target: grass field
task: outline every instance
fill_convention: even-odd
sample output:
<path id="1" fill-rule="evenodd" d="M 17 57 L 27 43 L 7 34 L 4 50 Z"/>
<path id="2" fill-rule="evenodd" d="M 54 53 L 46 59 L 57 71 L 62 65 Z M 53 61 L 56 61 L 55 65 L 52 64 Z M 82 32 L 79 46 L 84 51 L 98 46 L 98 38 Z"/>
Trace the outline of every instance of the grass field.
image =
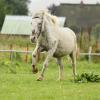
<path id="1" fill-rule="evenodd" d="M 74 83 L 73 80 L 72 73 L 72 69 L 70 63 L 64 59 L 63 62 L 65 66 L 64 72 L 65 76 L 64 80 L 62 81 L 57 81 L 58 73 L 58 68 L 56 64 L 52 60 L 49 64 L 49 66 L 45 74 L 45 78 L 42 82 L 36 81 L 36 79 L 38 75 L 33 75 L 31 71 L 31 66 L 30 62 L 29 64 L 17 62 L 12 63 L 8 61 L 5 62 L 3 61 L 0 62 L 0 100 L 100 100 L 100 83 Z M 100 72 L 100 63 L 96 64 L 97 63 L 90 63 L 90 64 L 86 61 L 78 61 L 77 66 L 77 73 L 79 74 L 85 72 L 94 72 L 95 74 L 99 74 Z M 41 62 L 37 65 L 39 68 L 40 71 L 41 67 L 42 67 Z"/>
<path id="2" fill-rule="evenodd" d="M 65 60 L 65 58 L 63 59 L 64 67 L 65 65 L 64 72 L 65 76 L 63 81 L 57 81 L 58 75 L 58 68 L 53 59 L 51 62 L 50 61 L 49 66 L 45 74 L 45 79 L 41 82 L 36 81 L 38 75 L 36 75 L 32 74 L 31 67 L 31 60 L 30 58 L 28 63 L 23 62 L 23 61 L 17 53 L 17 55 L 14 60 L 17 60 L 12 62 L 6 59 L 9 59 L 9 54 L 4 54 L 5 57 L 3 59 L 2 56 L 1 58 L 2 54 L 0 54 L 0 100 L 100 100 L 100 83 L 89 83 L 91 82 L 85 83 L 74 83 L 72 74 L 72 70 L 71 66 L 70 61 Z M 29 50 L 33 50 L 34 46 L 29 40 L 29 37 L 12 37 L 12 38 L 7 36 L 3 37 L 0 36 L 0 48 L 3 49 L 9 49 L 10 44 L 11 44 L 15 47 L 13 49 L 20 50 L 18 49 L 26 50 L 27 43 L 29 46 Z M 77 66 L 77 73 L 80 74 L 86 72 L 93 72 L 100 75 L 100 63 L 89 63 L 86 61 L 78 61 Z M 37 65 L 39 67 L 39 71 L 41 69 L 42 65 L 42 61 L 39 61 L 41 62 Z"/>

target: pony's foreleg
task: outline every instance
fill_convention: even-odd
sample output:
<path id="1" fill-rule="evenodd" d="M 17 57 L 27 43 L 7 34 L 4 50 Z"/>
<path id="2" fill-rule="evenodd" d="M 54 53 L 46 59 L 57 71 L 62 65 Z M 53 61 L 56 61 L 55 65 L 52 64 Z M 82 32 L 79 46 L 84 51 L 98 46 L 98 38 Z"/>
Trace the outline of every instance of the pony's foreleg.
<path id="1" fill-rule="evenodd" d="M 37 80 L 39 81 L 43 80 L 44 74 L 45 71 L 48 66 L 48 63 L 50 59 L 53 55 L 56 50 L 57 46 L 58 43 L 55 41 L 52 46 L 52 48 L 48 51 L 47 56 L 44 62 L 42 70 L 40 75 Z"/>
<path id="2" fill-rule="evenodd" d="M 36 68 L 36 64 L 39 58 L 40 52 L 40 50 L 38 46 L 37 45 L 32 54 L 32 71 L 34 74 L 38 72 L 38 69 Z"/>
<path id="3" fill-rule="evenodd" d="M 57 58 L 57 63 L 59 67 L 59 76 L 58 80 L 63 80 L 64 76 L 64 67 L 61 61 L 61 58 Z"/>

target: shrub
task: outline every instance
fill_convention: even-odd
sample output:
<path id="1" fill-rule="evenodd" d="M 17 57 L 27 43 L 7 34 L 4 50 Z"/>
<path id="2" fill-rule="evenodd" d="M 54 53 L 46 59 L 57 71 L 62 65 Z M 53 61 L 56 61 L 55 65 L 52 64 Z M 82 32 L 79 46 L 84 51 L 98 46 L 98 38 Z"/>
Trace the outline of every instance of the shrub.
<path id="1" fill-rule="evenodd" d="M 81 75 L 77 75 L 75 82 L 80 83 L 93 82 L 100 82 L 100 76 L 93 73 L 82 73 Z"/>

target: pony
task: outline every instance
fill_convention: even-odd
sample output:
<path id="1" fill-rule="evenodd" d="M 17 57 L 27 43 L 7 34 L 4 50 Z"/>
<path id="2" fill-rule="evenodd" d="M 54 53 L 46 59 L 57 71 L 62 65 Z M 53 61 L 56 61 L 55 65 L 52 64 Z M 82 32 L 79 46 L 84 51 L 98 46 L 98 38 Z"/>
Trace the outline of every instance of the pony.
<path id="1" fill-rule="evenodd" d="M 34 74 L 38 72 L 38 69 L 36 67 L 37 60 L 40 54 L 40 52 L 46 51 L 47 53 L 46 59 L 45 60 L 43 64 L 43 66 L 41 72 L 38 77 L 37 80 L 40 81 L 44 79 L 44 73 L 48 65 L 49 60 L 53 57 L 55 57 L 59 66 L 59 80 L 63 80 L 63 73 L 64 69 L 61 58 L 67 55 L 69 55 L 71 59 L 72 62 L 73 74 L 75 80 L 76 72 L 76 63 L 77 47 L 77 41 L 75 33 L 69 28 L 67 27 L 61 27 L 59 24 L 58 18 L 55 16 L 46 11 L 42 10 L 44 11 L 40 11 L 34 14 L 34 16 L 32 16 L 32 35 L 30 37 L 31 42 L 34 43 L 35 41 L 36 45 L 36 46 L 32 54 L 32 66 L 33 70 L 32 70 Z"/>

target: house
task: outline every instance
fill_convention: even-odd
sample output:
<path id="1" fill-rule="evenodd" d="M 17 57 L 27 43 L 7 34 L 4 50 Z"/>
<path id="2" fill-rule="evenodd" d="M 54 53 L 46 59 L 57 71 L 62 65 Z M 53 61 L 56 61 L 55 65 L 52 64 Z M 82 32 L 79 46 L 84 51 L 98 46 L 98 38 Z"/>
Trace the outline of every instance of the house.
<path id="1" fill-rule="evenodd" d="M 100 4 L 96 3 L 98 4 L 84 4 L 84 2 L 79 3 L 81 4 L 74 4 L 66 3 L 62 3 L 58 6 L 55 7 L 55 9 L 54 14 L 58 16 L 62 16 L 66 17 L 66 22 L 65 26 L 79 25 L 77 26 L 81 27 L 85 27 L 83 28 L 91 27 L 99 23 L 100 23 Z"/>

